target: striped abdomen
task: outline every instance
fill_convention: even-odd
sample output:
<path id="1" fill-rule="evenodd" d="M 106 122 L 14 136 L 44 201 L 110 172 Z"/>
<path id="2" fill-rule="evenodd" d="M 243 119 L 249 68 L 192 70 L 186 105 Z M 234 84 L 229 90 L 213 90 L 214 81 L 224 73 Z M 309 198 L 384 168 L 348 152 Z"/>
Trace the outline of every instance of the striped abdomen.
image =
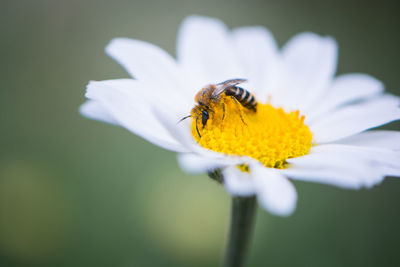
<path id="1" fill-rule="evenodd" d="M 228 88 L 225 92 L 226 95 L 235 97 L 243 106 L 254 111 L 256 111 L 257 103 L 255 96 L 248 91 L 240 87 L 236 86 L 231 86 L 233 87 Z"/>

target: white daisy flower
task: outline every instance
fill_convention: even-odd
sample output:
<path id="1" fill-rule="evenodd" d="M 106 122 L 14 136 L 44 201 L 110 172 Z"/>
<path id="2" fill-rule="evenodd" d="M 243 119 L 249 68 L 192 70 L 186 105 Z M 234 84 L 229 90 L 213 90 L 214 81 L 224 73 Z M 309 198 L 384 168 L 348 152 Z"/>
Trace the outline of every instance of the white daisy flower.
<path id="1" fill-rule="evenodd" d="M 385 176 L 400 176 L 400 132 L 378 130 L 370 131 L 366 130 L 400 119 L 399 98 L 385 93 L 383 83 L 369 75 L 356 73 L 335 76 L 337 61 L 337 45 L 334 39 L 310 33 L 302 33 L 293 37 L 280 50 L 270 32 L 262 27 L 244 27 L 229 31 L 221 21 L 207 17 L 191 16 L 184 20 L 179 31 L 176 60 L 161 49 L 143 41 L 121 38 L 112 40 L 106 49 L 107 54 L 120 63 L 133 78 L 92 82 L 87 87 L 86 96 L 89 100 L 81 108 L 81 113 L 87 117 L 121 126 L 162 148 L 178 152 L 178 160 L 183 169 L 190 172 L 208 172 L 221 169 L 225 189 L 234 196 L 257 196 L 259 203 L 274 215 L 288 216 L 295 210 L 297 194 L 291 180 L 300 180 L 328 184 L 350 189 L 368 188 L 381 182 Z M 207 91 L 210 85 L 237 78 L 246 79 L 240 86 L 253 94 L 257 100 L 256 112 L 245 106 L 246 102 L 238 97 L 223 93 L 216 99 L 203 104 L 193 100 L 198 91 Z M 189 119 L 177 122 L 189 115 Z"/>

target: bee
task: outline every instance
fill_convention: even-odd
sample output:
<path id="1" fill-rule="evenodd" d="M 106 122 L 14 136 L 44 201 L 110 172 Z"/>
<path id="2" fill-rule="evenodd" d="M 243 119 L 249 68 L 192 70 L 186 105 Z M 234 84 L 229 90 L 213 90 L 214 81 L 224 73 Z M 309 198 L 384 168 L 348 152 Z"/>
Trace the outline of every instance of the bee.
<path id="1" fill-rule="evenodd" d="M 236 103 L 240 104 L 244 107 L 255 112 L 257 108 L 257 102 L 255 96 L 248 91 L 236 85 L 248 81 L 245 79 L 232 79 L 216 84 L 211 84 L 204 87 L 196 94 L 195 98 L 195 102 L 197 103 L 191 112 L 191 115 L 184 117 L 181 121 L 185 119 L 190 117 L 194 117 L 196 121 L 196 129 L 200 138 L 201 136 L 197 124 L 197 123 L 200 118 L 204 129 L 210 116 L 210 113 L 214 112 L 212 109 L 212 105 L 220 102 L 222 93 L 223 94 L 230 96 L 234 99 Z M 224 120 L 225 112 L 225 106 L 223 103 L 223 118 Z M 243 118 L 240 119 L 244 122 Z"/>

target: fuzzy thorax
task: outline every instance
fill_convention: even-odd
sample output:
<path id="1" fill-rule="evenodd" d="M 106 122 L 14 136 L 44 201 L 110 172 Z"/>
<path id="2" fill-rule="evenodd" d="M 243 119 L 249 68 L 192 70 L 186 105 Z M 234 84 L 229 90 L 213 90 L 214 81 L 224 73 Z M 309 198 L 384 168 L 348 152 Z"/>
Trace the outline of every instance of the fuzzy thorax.
<path id="1" fill-rule="evenodd" d="M 227 96 L 222 96 L 220 101 L 215 103 L 211 103 L 209 107 L 209 118 L 204 128 L 199 118 L 197 121 L 197 126 L 200 136 L 196 129 L 196 117 L 201 118 L 200 109 L 192 109 L 192 123 L 191 132 L 195 140 L 204 148 L 229 155 L 248 156 L 257 160 L 267 167 L 280 168 L 284 168 L 287 159 L 302 156 L 309 153 L 312 143 L 312 134 L 308 126 L 304 124 L 304 116 L 300 116 L 298 111 L 286 112 L 281 108 L 276 108 L 269 104 L 264 104 L 258 103 L 256 112 L 250 110 L 245 108 L 231 97 Z"/>

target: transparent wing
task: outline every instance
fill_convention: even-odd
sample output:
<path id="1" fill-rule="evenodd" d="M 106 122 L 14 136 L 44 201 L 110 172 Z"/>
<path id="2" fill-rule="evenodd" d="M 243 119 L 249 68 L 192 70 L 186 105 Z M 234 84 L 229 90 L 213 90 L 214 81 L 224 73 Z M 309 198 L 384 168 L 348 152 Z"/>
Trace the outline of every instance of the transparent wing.
<path id="1" fill-rule="evenodd" d="M 247 79 L 236 78 L 238 79 L 233 79 L 227 80 L 223 82 L 216 84 L 216 88 L 213 92 L 211 97 L 215 98 L 224 92 L 231 87 L 232 87 L 238 84 L 243 83 L 247 81 Z"/>

